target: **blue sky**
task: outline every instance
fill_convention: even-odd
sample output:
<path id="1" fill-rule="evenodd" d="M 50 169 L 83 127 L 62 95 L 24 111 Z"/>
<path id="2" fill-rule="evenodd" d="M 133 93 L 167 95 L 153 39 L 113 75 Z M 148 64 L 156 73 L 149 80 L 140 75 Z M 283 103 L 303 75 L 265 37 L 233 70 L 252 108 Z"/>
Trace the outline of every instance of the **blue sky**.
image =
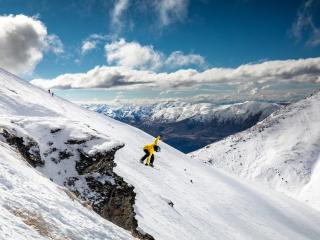
<path id="1" fill-rule="evenodd" d="M 53 79 L 65 73 L 85 73 L 99 66 L 123 66 L 135 69 L 152 71 L 156 73 L 167 72 L 175 72 L 181 69 L 192 69 L 201 72 L 214 68 L 234 69 L 245 64 L 255 64 L 276 60 L 288 60 L 316 58 L 320 56 L 320 4 L 318 0 L 296 0 L 272 1 L 244 0 L 219 1 L 202 0 L 165 0 L 153 1 L 131 0 L 100 0 L 66 1 L 32 0 L 28 1 L 10 0 L 0 0 L 0 15 L 21 14 L 41 22 L 47 30 L 47 35 L 54 35 L 60 43 L 61 51 L 40 50 L 43 55 L 40 60 L 33 64 L 32 70 L 20 75 L 29 80 L 36 79 Z M 153 90 L 130 88 L 113 90 L 113 88 L 106 89 L 102 86 L 95 86 L 90 90 L 57 90 L 58 94 L 72 100 L 108 99 L 116 97 L 154 98 L 158 96 L 163 98 L 205 95 L 215 93 L 221 89 L 240 90 L 228 84 L 210 84 L 206 81 L 207 85 L 199 84 L 193 89 L 188 86 L 184 89 L 167 86 L 159 89 L 153 86 Z M 291 97 L 298 98 L 319 86 L 317 82 L 309 79 L 296 86 L 297 79 L 293 79 L 286 86 L 295 90 Z M 128 59 L 123 54 L 135 54 L 137 50 L 144 57 L 146 53 L 152 56 L 142 63 L 136 63 L 138 59 Z M 85 42 L 94 43 L 94 47 L 85 52 L 81 50 Z M 105 47 L 108 43 L 111 50 L 107 51 Z M 275 97 L 269 94 L 269 100 Z M 296 91 L 302 87 L 303 91 Z M 179 65 L 174 61 L 180 61 Z"/>

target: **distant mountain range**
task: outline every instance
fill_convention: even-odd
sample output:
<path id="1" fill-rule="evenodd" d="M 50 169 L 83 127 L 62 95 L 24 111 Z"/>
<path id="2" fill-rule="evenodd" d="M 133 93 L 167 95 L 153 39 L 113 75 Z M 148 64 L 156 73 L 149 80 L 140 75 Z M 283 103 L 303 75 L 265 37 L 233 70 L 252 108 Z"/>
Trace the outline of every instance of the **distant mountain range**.
<path id="1" fill-rule="evenodd" d="M 131 125 L 136 127 L 154 136 L 161 134 L 165 142 L 185 153 L 196 150 L 221 139 L 225 137 L 244 130 L 254 125 L 268 116 L 273 112 L 281 108 L 281 105 L 273 103 L 250 101 L 239 103 L 219 106 L 209 103 L 192 103 L 172 101 L 166 101 L 153 104 L 143 105 L 135 105 L 115 106 L 104 104 L 91 104 L 83 106 L 91 110 Z"/>

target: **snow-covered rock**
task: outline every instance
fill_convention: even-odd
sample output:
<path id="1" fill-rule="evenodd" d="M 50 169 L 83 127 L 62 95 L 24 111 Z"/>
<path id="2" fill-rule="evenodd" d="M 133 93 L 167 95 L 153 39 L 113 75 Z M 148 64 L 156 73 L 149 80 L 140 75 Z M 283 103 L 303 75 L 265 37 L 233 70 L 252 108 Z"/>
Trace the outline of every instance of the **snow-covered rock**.
<path id="1" fill-rule="evenodd" d="M 31 167 L 14 149 L 4 142 L 0 141 L 0 209 L 1 213 L 0 224 L 0 239 L 10 240 L 61 239 L 76 239 L 83 240 L 100 239 L 121 240 L 133 239 L 130 233 L 115 225 L 105 220 L 91 210 L 83 206 L 81 202 L 67 192 L 66 189 L 59 187 L 44 176 Z"/>
<path id="2" fill-rule="evenodd" d="M 250 129 L 227 138 L 190 154 L 194 158 L 202 160 L 212 166 L 223 169 L 239 176 L 261 183 L 301 201 L 319 210 L 320 210 L 320 123 L 320 91 L 312 96 L 290 105 L 272 114 L 263 121 Z"/>
<path id="3" fill-rule="evenodd" d="M 152 135 L 160 133 L 163 137 L 163 140 L 170 145 L 186 153 L 192 151 L 219 140 L 227 136 L 244 130 L 252 126 L 265 118 L 273 112 L 282 107 L 274 103 L 249 101 L 241 103 L 222 105 L 215 105 L 211 103 L 194 103 L 174 101 L 161 101 L 154 104 L 141 105 L 129 104 L 122 105 L 88 104 L 83 106 L 89 109 L 115 119 L 129 124 L 143 130 Z"/>
<path id="4" fill-rule="evenodd" d="M 69 228 L 73 226 L 76 236 L 69 239 L 80 239 L 92 234 L 91 239 L 108 239 L 105 235 L 117 234 L 112 230 L 114 226 L 106 220 L 98 219 L 94 213 L 79 207 L 80 213 L 71 207 L 78 203 L 71 202 L 64 193 L 58 194 L 56 189 L 66 189 L 59 185 L 64 184 L 65 180 L 74 180 L 73 188 L 66 184 L 71 191 L 83 193 L 90 203 L 99 203 L 91 200 L 99 200 L 98 196 L 88 184 L 85 174 L 90 173 L 96 184 L 111 186 L 117 177 L 110 178 L 111 170 L 132 187 L 136 195 L 133 204 L 139 231 L 149 233 L 157 240 L 180 239 L 238 239 L 320 239 L 320 213 L 305 205 L 274 191 L 247 182 L 214 169 L 210 169 L 201 162 L 191 158 L 162 142 L 160 144 L 162 151 L 156 155 L 155 169 L 139 164 L 139 158 L 143 155 L 142 146 L 153 141 L 153 137 L 136 128 L 81 108 L 60 98 L 52 97 L 47 92 L 32 86 L 2 70 L 0 74 L 0 123 L 3 133 L 0 142 L 8 149 L 7 139 L 13 138 L 11 145 L 16 148 L 22 137 L 24 146 L 30 147 L 31 158 L 36 160 L 39 153 L 43 162 L 35 165 L 35 170 L 22 162 L 13 150 L 5 152 L 4 161 L 1 157 L 1 177 L 10 175 L 0 180 L 2 191 L 6 194 L 0 196 L 0 210 L 16 206 L 8 199 L 9 195 L 32 212 L 35 208 L 43 216 L 51 216 L 52 222 L 60 221 L 59 234 L 69 232 Z M 5 210 L 6 218 L 2 218 L 0 233 L 7 239 L 23 239 L 25 233 L 35 235 L 35 231 L 22 225 L 27 230 L 23 232 L 16 230 L 21 221 L 11 217 L 9 210 Z M 111 194 L 109 201 L 121 211 L 129 202 L 122 202 L 115 196 Z M 116 167 L 101 161 L 100 157 L 114 149 L 116 145 L 119 149 L 112 155 L 108 155 L 107 163 L 116 162 Z M 78 226 L 77 222 L 80 217 L 85 226 Z M 15 176 L 16 182 L 10 182 L 11 174 Z M 126 232 L 119 232 L 118 238 L 125 236 Z M 44 176 L 52 179 L 57 185 L 47 180 Z M 23 167 L 21 174 L 14 172 Z M 22 176 L 29 175 L 27 182 Z M 90 232 L 97 228 L 96 235 Z M 61 156 L 55 152 L 62 150 Z M 61 212 L 56 212 L 56 208 L 61 208 Z M 93 221 L 99 226 L 92 226 Z M 5 166 L 14 163 L 10 168 Z M 104 227 L 104 233 L 99 231 Z M 1 154 L 5 151 L 1 148 Z M 12 158 L 17 159 L 13 163 Z M 80 162 L 80 168 L 76 167 Z M 98 163 L 93 159 L 98 159 Z"/>

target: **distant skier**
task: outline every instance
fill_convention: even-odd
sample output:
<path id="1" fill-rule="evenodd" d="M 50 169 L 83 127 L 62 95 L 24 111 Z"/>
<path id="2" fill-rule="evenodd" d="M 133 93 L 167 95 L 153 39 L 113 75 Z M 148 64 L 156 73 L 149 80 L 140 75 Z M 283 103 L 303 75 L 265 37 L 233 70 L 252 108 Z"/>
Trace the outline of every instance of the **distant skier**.
<path id="1" fill-rule="evenodd" d="M 51 94 L 50 89 L 48 89 L 48 93 Z"/>
<path id="2" fill-rule="evenodd" d="M 145 153 L 145 155 L 141 158 L 140 162 L 143 163 L 146 158 L 147 160 L 145 164 L 145 165 L 149 165 L 149 166 L 153 167 L 154 157 L 154 152 L 160 152 L 161 149 L 160 148 L 158 145 L 158 141 L 160 140 L 160 136 L 159 136 L 155 139 L 154 143 L 147 145 L 144 146 L 143 149 Z"/>

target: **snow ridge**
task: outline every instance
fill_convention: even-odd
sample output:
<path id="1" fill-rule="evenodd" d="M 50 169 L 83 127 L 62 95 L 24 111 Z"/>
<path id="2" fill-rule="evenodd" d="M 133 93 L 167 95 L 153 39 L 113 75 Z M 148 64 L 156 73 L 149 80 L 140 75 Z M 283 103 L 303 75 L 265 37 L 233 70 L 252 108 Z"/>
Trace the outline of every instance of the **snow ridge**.
<path id="1" fill-rule="evenodd" d="M 277 190 L 320 210 L 320 190 L 318 186 L 320 175 L 319 167 L 320 153 L 320 93 L 318 92 L 311 96 L 298 102 L 290 105 L 274 113 L 267 118 L 250 129 L 241 133 L 231 136 L 219 142 L 215 143 L 195 152 L 190 154 L 194 158 L 200 159 L 216 167 L 221 168 L 239 176 L 267 185 Z"/>

